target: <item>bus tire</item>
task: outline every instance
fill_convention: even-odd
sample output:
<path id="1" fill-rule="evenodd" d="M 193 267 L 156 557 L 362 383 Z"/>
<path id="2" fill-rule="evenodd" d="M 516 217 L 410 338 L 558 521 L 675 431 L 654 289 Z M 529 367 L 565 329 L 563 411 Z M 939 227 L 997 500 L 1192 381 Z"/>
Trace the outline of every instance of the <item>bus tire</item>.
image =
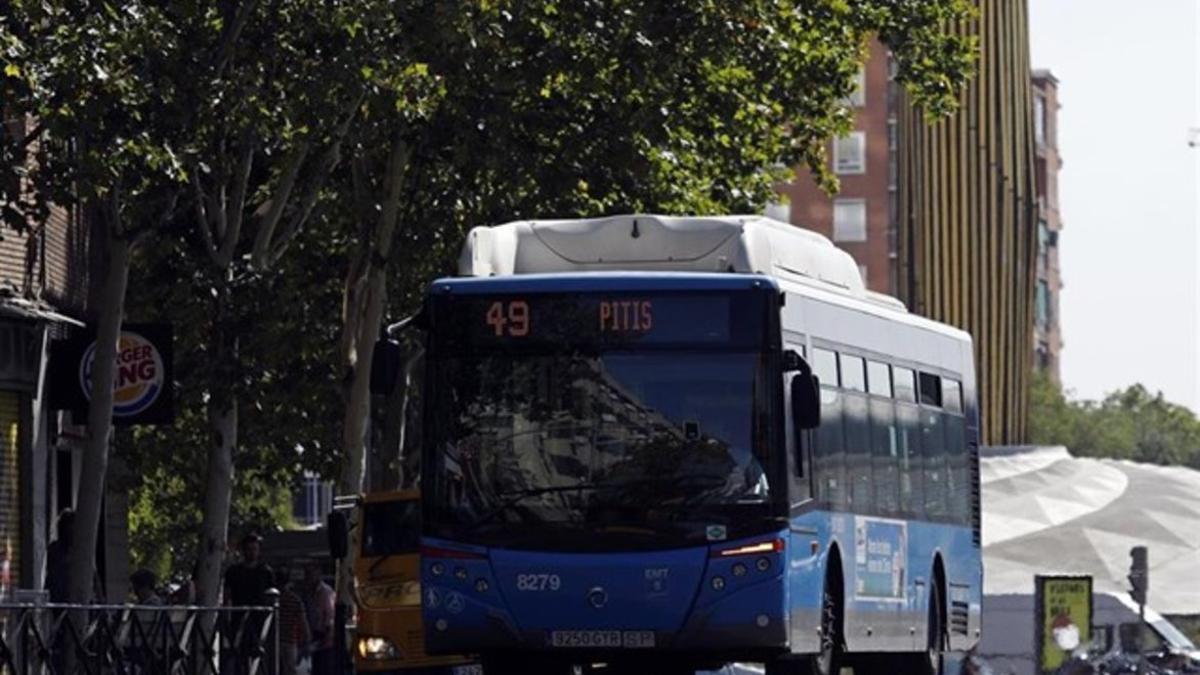
<path id="1" fill-rule="evenodd" d="M 926 650 L 918 656 L 917 672 L 921 675 L 943 675 L 945 663 L 945 654 L 948 644 L 946 617 L 943 604 L 944 590 L 941 575 L 936 573 L 932 579 L 927 619 Z"/>
<path id="2" fill-rule="evenodd" d="M 820 650 L 817 654 L 799 655 L 783 655 L 765 663 L 765 675 L 839 675 L 844 657 L 844 644 L 841 628 L 842 599 L 843 589 L 840 572 L 840 561 L 838 557 L 830 556 L 831 571 L 827 573 L 822 595 L 820 638 Z"/>
<path id="3" fill-rule="evenodd" d="M 827 573 L 822 597 L 820 643 L 820 650 L 809 658 L 808 674 L 813 675 L 839 675 L 842 666 L 844 646 L 842 633 L 843 587 L 840 571 L 840 558 L 831 558 L 831 563 L 838 565 L 838 570 L 832 573 Z"/>

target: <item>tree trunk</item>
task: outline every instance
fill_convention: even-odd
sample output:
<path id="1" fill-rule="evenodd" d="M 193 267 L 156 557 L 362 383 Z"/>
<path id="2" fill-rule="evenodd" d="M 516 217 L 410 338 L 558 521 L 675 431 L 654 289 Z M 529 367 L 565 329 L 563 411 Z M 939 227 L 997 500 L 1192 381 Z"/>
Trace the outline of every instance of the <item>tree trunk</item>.
<path id="1" fill-rule="evenodd" d="M 87 603 L 93 599 L 97 537 L 108 462 L 109 442 L 112 424 L 114 373 L 131 256 L 131 241 L 119 233 L 118 223 L 110 222 L 103 228 L 108 265 L 105 271 L 102 294 L 99 300 L 97 334 L 91 370 L 91 384 L 86 447 L 83 455 L 70 553 L 68 597 L 72 603 Z"/>
<path id="2" fill-rule="evenodd" d="M 365 471 L 365 443 L 370 401 L 369 387 L 374 344 L 379 335 L 386 301 L 387 260 L 391 252 L 398 216 L 400 197 L 410 154 L 409 146 L 398 132 L 393 139 L 385 179 L 382 184 L 385 191 L 376 224 L 370 237 L 361 242 L 366 264 L 360 267 L 360 274 L 350 274 L 346 280 L 343 335 L 344 398 L 346 402 L 342 439 L 344 456 L 338 486 L 338 495 L 356 495 L 363 490 Z M 348 559 L 339 566 L 337 589 L 339 602 L 352 606 L 352 581 L 350 572 L 355 558 L 355 547 L 350 546 Z"/>
<path id="3" fill-rule="evenodd" d="M 217 375 L 214 379 L 208 403 L 208 419 L 211 433 L 207 469 L 203 518 L 199 539 L 198 557 L 197 604 L 204 606 L 214 606 L 218 604 L 221 585 L 221 572 L 226 548 L 231 499 L 234 476 L 233 453 L 237 443 L 238 421 L 238 407 L 232 384 L 236 373 L 237 345 L 236 333 L 230 330 L 225 314 L 230 308 L 230 289 L 226 284 L 217 295 L 213 322 L 211 371 Z"/>
<path id="4" fill-rule="evenodd" d="M 428 404 L 424 394 L 424 385 L 428 366 L 423 350 L 414 360 L 406 371 L 408 389 L 406 395 L 403 416 L 399 462 L 400 470 L 400 489 L 416 488 L 420 474 L 421 462 L 420 450 L 425 430 L 423 426 L 424 418 L 423 406 Z"/>
<path id="5" fill-rule="evenodd" d="M 400 488 L 403 477 L 401 466 L 406 435 L 406 412 L 410 401 L 409 374 L 410 368 L 406 366 L 402 372 L 394 390 L 385 400 L 378 436 L 378 465 L 383 469 L 385 481 L 372 481 L 372 486 L 381 486 L 380 489 L 395 490 Z M 411 359 L 406 359 L 406 363 L 411 363 Z"/>

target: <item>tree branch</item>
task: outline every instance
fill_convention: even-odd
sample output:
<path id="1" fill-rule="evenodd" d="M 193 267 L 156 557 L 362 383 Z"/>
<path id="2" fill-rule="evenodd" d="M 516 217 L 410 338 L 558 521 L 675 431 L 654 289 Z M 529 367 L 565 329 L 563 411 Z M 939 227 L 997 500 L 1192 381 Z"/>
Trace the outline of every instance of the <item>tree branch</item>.
<path id="1" fill-rule="evenodd" d="M 39 121 L 32 130 L 25 135 L 19 142 L 17 146 L 22 151 L 27 150 L 32 143 L 40 136 L 44 128 L 44 123 Z"/>
<path id="2" fill-rule="evenodd" d="M 195 196 L 196 219 L 206 251 L 215 265 L 217 261 L 217 250 L 212 229 L 209 223 L 206 205 L 207 199 L 201 183 L 198 169 L 192 172 L 192 180 Z"/>
<path id="3" fill-rule="evenodd" d="M 217 59 L 214 70 L 214 80 L 219 80 L 232 58 L 236 44 L 252 13 L 258 4 L 258 0 L 245 0 L 238 8 L 233 21 L 227 28 L 217 52 Z"/>
<path id="4" fill-rule="evenodd" d="M 309 141 L 305 140 L 297 144 L 288 155 L 283 173 L 275 193 L 268 201 L 269 207 L 259 226 L 252 250 L 252 261 L 255 266 L 261 267 L 268 257 L 274 232 L 282 216 L 296 183 L 300 170 L 311 147 Z"/>
<path id="5" fill-rule="evenodd" d="M 233 176 L 233 185 L 231 197 L 225 208 L 227 227 L 218 256 L 221 266 L 226 267 L 231 263 L 240 239 L 240 231 L 244 220 L 245 204 L 250 174 L 256 149 L 251 133 L 247 130 L 243 135 L 243 152 Z"/>
<path id="6" fill-rule="evenodd" d="M 121 212 L 121 191 L 119 181 L 111 187 L 105 211 L 109 222 L 110 230 L 116 238 L 124 238 L 126 234 L 123 219 Z"/>
<path id="7" fill-rule="evenodd" d="M 257 267 L 264 263 L 268 266 L 273 265 L 282 257 L 296 234 L 308 220 L 324 186 L 341 157 L 341 148 L 353 121 L 357 118 L 358 108 L 365 97 L 367 91 L 363 89 L 352 99 L 344 110 L 345 117 L 335 130 L 330 144 L 323 155 L 314 174 L 314 181 L 307 191 L 300 207 L 289 221 L 285 229 L 277 236 L 272 236 L 268 243 L 270 248 L 269 258 L 263 260 L 258 257 L 257 242 L 254 261 Z"/>

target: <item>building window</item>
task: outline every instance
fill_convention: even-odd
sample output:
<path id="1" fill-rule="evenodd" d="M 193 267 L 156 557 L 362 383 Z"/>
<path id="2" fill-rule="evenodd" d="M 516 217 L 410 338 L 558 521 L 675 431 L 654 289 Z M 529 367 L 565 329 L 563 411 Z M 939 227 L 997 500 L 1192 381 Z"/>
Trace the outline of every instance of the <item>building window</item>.
<path id="1" fill-rule="evenodd" d="M 332 509 L 333 497 L 333 482 L 323 480 L 315 474 L 310 472 L 305 472 L 298 489 L 293 495 L 293 517 L 297 524 L 304 527 L 312 527 L 317 526 L 324 522 L 325 515 Z"/>
<path id="2" fill-rule="evenodd" d="M 1036 308 L 1036 322 L 1039 327 L 1044 329 L 1047 325 L 1050 317 L 1049 298 L 1049 288 L 1047 282 L 1043 280 L 1039 280 L 1037 284 L 1035 304 Z"/>
<path id="3" fill-rule="evenodd" d="M 850 95 L 843 101 L 848 107 L 859 108 L 865 107 L 865 65 L 859 68 L 852 81 L 854 88 Z"/>
<path id="4" fill-rule="evenodd" d="M 835 140 L 834 145 L 834 171 L 838 174 L 861 174 L 865 172 L 865 132 L 856 131 Z"/>
<path id="5" fill-rule="evenodd" d="M 1045 220 L 1039 220 L 1038 225 L 1038 254 L 1042 256 L 1046 254 L 1049 245 L 1050 237 L 1048 226 Z"/>
<path id="6" fill-rule="evenodd" d="M 863 242 L 867 239 L 866 204 L 865 199 L 835 199 L 834 204 L 833 240 L 840 242 Z"/>
<path id="7" fill-rule="evenodd" d="M 1046 145 L 1046 103 L 1045 98 L 1041 93 L 1035 94 L 1034 101 L 1034 107 L 1035 141 L 1040 146 Z"/>
<path id="8" fill-rule="evenodd" d="M 1039 342 L 1035 351 L 1035 358 L 1038 369 L 1045 370 L 1050 368 L 1052 360 L 1048 344 L 1044 342 Z"/>

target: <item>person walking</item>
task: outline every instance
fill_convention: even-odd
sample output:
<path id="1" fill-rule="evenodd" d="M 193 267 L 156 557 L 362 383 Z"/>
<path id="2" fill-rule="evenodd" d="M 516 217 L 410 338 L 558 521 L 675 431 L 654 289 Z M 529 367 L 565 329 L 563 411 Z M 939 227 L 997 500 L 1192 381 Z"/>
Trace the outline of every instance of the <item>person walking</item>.
<path id="1" fill-rule="evenodd" d="M 225 604 L 233 608 L 260 607 L 267 603 L 265 592 L 274 585 L 274 576 L 270 566 L 261 560 L 261 537 L 255 532 L 248 532 L 240 542 L 241 560 L 228 568 L 224 576 L 225 588 Z M 259 641 L 263 617 L 261 613 L 251 614 L 244 610 L 236 609 L 230 612 L 226 635 L 229 644 L 234 647 L 234 660 L 229 669 L 236 673 L 247 672 L 246 664 Z"/>
<path id="2" fill-rule="evenodd" d="M 291 585 L 290 572 L 286 567 L 276 571 L 276 587 L 279 591 L 279 638 L 280 650 L 279 661 L 280 675 L 296 675 L 301 648 L 309 644 L 311 637 L 304 603 Z"/>
<path id="3" fill-rule="evenodd" d="M 331 675 L 334 671 L 335 660 L 334 637 L 334 623 L 335 595 L 333 589 L 321 579 L 320 566 L 316 561 L 308 561 L 304 567 L 303 597 L 312 641 L 312 675 Z"/>

